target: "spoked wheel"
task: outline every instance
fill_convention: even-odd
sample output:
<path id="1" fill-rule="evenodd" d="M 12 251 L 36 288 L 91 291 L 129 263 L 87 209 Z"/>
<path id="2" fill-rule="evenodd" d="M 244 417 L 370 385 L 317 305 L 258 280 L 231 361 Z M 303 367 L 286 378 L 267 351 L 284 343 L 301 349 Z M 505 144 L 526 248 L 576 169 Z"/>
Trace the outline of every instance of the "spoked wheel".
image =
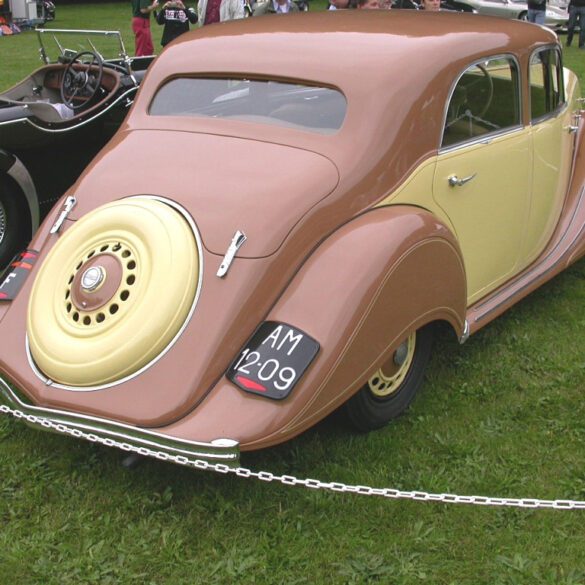
<path id="1" fill-rule="evenodd" d="M 11 186 L 9 177 L 0 175 L 0 272 L 25 245 L 28 241 L 30 236 L 30 222 L 22 201 L 18 196 L 15 190 Z"/>
<path id="2" fill-rule="evenodd" d="M 401 343 L 388 360 L 346 404 L 346 411 L 351 422 L 358 430 L 369 431 L 382 427 L 402 413 L 410 404 L 423 381 L 425 368 L 430 358 L 433 334 L 430 327 L 425 327 L 412 334 Z"/>

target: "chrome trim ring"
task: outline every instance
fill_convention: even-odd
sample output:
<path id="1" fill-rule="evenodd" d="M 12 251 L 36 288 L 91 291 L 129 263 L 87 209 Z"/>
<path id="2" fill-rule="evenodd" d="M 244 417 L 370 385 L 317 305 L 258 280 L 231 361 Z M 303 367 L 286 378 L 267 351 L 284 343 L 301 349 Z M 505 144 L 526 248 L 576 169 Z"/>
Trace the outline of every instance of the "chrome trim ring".
<path id="1" fill-rule="evenodd" d="M 83 274 L 81 278 L 81 286 L 84 291 L 91 292 L 96 291 L 105 279 L 106 275 L 105 269 L 101 266 L 93 266 L 95 267 L 88 268 Z"/>
<path id="2" fill-rule="evenodd" d="M 31 353 L 28 332 L 25 338 L 25 348 L 28 361 L 32 371 L 46 386 L 76 392 L 90 392 L 114 387 L 133 379 L 138 376 L 158 362 L 173 346 L 183 333 L 190 321 L 197 305 L 201 294 L 204 268 L 204 262 L 202 240 L 194 220 L 185 208 L 175 202 L 160 196 L 150 195 L 136 195 L 125 199 L 138 198 L 156 200 L 168 205 L 180 213 L 188 223 L 194 236 L 199 257 L 199 271 L 197 285 L 192 305 L 183 324 L 169 343 L 156 357 L 132 374 L 110 383 L 95 386 L 75 387 L 58 383 L 46 377 L 36 365 Z"/>

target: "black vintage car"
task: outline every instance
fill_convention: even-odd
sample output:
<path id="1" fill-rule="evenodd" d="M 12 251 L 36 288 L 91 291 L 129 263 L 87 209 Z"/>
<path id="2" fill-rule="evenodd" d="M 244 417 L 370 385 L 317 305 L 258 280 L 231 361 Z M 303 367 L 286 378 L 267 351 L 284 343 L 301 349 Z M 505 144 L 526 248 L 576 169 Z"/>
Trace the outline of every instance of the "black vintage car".
<path id="1" fill-rule="evenodd" d="M 124 119 L 147 68 L 155 57 L 129 58 L 121 36 L 118 31 L 37 30 L 43 66 L 0 95 L 0 270 L 7 265 L 16 253 L 26 245 L 46 214 L 56 201 L 76 179 L 81 171 L 109 139 Z"/>

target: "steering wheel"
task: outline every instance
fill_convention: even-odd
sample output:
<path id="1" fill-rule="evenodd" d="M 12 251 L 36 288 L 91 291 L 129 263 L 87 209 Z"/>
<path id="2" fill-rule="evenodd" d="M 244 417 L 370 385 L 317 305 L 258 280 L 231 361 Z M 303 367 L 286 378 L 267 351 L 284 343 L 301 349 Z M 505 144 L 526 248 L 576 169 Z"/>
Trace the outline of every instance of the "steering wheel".
<path id="1" fill-rule="evenodd" d="M 481 72 L 482 76 L 470 75 L 466 75 L 462 76 L 453 93 L 449 107 L 449 118 L 453 123 L 463 117 L 469 117 L 479 119 L 483 117 L 489 108 L 492 102 L 494 89 L 493 84 L 493 80 L 485 66 L 481 64 L 475 65 Z M 460 114 L 461 110 L 465 113 Z"/>
<path id="2" fill-rule="evenodd" d="M 98 54 L 92 51 L 83 51 L 76 54 L 70 61 L 65 70 L 61 81 L 60 92 L 63 103 L 68 107 L 74 110 L 78 110 L 84 106 L 94 98 L 100 88 L 103 75 L 103 60 Z M 91 56 L 91 61 L 82 61 L 83 56 Z"/>

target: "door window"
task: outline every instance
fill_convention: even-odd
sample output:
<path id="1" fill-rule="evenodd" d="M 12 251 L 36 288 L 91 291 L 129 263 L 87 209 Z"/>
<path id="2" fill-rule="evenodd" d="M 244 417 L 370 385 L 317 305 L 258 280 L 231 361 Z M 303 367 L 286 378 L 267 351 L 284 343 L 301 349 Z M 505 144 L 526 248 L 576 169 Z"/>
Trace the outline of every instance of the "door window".
<path id="1" fill-rule="evenodd" d="M 447 147 L 478 138 L 490 133 L 499 132 L 520 125 L 521 121 L 520 110 L 519 69 L 513 58 L 495 58 L 477 63 L 469 67 L 458 80 L 450 97 L 443 134 L 442 147 Z"/>
<path id="2" fill-rule="evenodd" d="M 556 112 L 559 107 L 564 103 L 563 81 L 560 54 L 557 48 L 551 48 L 538 51 L 532 55 L 530 62 L 529 81 L 530 85 L 531 117 L 532 121 L 544 118 Z"/>

